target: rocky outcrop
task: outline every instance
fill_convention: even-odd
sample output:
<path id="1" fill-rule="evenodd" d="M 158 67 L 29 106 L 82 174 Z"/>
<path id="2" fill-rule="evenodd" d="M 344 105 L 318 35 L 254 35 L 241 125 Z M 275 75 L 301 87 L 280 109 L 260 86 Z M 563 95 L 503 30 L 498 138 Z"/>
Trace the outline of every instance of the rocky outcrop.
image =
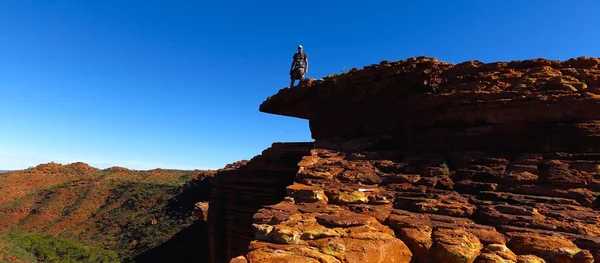
<path id="1" fill-rule="evenodd" d="M 229 165 L 222 169 L 212 178 L 208 214 L 209 236 L 212 262 L 226 262 L 239 255 L 247 252 L 249 244 L 254 236 L 252 229 L 253 216 L 262 206 L 275 204 L 283 200 L 286 195 L 286 186 L 292 184 L 297 170 L 297 164 L 303 156 L 308 155 L 313 143 L 275 143 L 261 154 L 248 161 L 242 161 Z"/>
<path id="2" fill-rule="evenodd" d="M 313 150 L 299 161 L 295 179 L 282 188 L 287 196 L 283 201 L 262 207 L 249 223 L 254 237 L 245 251 L 228 257 L 237 262 L 525 262 L 561 262 L 578 263 L 600 261 L 600 215 L 598 211 L 600 187 L 600 60 L 593 58 L 579 58 L 563 61 L 540 59 L 485 64 L 474 60 L 455 65 L 421 57 L 397 62 L 386 62 L 318 80 L 307 80 L 297 87 L 284 89 L 261 104 L 260 111 L 307 119 L 315 142 Z"/>
<path id="3" fill-rule="evenodd" d="M 517 262 L 517 256 L 530 260 L 535 256 L 550 262 L 593 262 L 593 256 L 599 253 L 600 216 L 596 209 L 598 191 L 591 186 L 576 188 L 554 185 L 539 181 L 503 183 L 503 176 L 509 174 L 526 160 L 533 160 L 533 154 L 508 157 L 482 152 L 476 153 L 456 152 L 454 156 L 426 156 L 408 155 L 402 152 L 370 152 L 349 154 L 330 150 L 316 149 L 301 161 L 296 183 L 288 187 L 289 197 L 283 202 L 263 208 L 254 217 L 253 227 L 257 241 L 253 241 L 247 256 L 249 262 L 280 262 L 273 255 L 283 258 L 288 262 L 407 262 L 419 262 Z M 600 160 L 585 160 L 589 155 L 571 156 L 567 159 L 551 155 L 540 155 L 536 164 L 528 164 L 538 170 L 535 175 L 539 178 L 550 177 L 540 166 L 545 163 L 561 164 L 581 173 L 586 170 L 576 170 L 577 164 L 583 162 L 600 164 Z M 500 180 L 488 175 L 494 168 L 499 169 Z M 466 178 L 461 174 L 468 172 L 481 175 Z"/>
<path id="4" fill-rule="evenodd" d="M 260 107 L 260 111 L 308 119 L 313 138 L 317 140 L 336 137 L 345 140 L 374 136 L 385 141 L 389 148 L 406 150 L 433 151 L 479 150 L 536 151 L 548 152 L 557 151 L 598 152 L 600 146 L 598 125 L 600 72 L 598 58 L 578 58 L 560 62 L 544 59 L 490 63 L 471 61 L 455 65 L 430 58 L 419 57 L 397 62 L 384 61 L 379 64 L 366 67 L 362 70 L 354 69 L 345 74 L 327 77 L 322 80 L 308 80 L 298 87 L 282 89 L 275 95 L 267 99 Z"/>
<path id="5" fill-rule="evenodd" d="M 202 221 L 206 221 L 208 220 L 209 202 L 199 202 L 195 204 L 194 214 Z"/>

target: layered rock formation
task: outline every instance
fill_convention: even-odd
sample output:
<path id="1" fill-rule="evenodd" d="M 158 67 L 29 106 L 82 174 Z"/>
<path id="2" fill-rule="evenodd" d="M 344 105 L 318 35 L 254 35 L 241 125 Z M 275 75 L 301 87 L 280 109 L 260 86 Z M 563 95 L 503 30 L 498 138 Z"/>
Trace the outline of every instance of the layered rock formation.
<path id="1" fill-rule="evenodd" d="M 252 227 L 254 238 L 246 250 L 231 251 L 226 258 L 232 262 L 517 262 L 561 262 L 578 263 L 600 261 L 600 112 L 600 60 L 593 58 L 578 58 L 565 61 L 535 60 L 489 63 L 471 61 L 455 65 L 428 58 L 420 57 L 397 62 L 384 62 L 320 80 L 308 80 L 297 87 L 283 89 L 262 104 L 260 110 L 264 112 L 308 119 L 314 141 L 313 150 L 299 161 L 294 182 L 285 187 L 287 197 L 279 203 L 265 206 L 253 216 Z"/>
<path id="2" fill-rule="evenodd" d="M 312 143 L 277 143 L 249 161 L 241 161 L 230 165 L 218 171 L 216 175 L 212 178 L 208 213 L 209 237 L 211 256 L 212 262 L 227 262 L 232 258 L 247 251 L 250 242 L 254 236 L 252 229 L 253 215 L 263 206 L 277 203 L 285 198 L 285 187 L 293 183 L 297 169 L 297 164 L 303 156 L 310 154 Z"/>
<path id="3" fill-rule="evenodd" d="M 462 148 L 483 148 L 491 150 L 574 150 L 590 152 L 585 145 L 598 142 L 593 134 L 599 105 L 596 94 L 600 94 L 598 59 L 580 58 L 562 62 L 543 59 L 485 64 L 480 62 L 470 61 L 455 65 L 428 58 L 420 57 L 394 63 L 386 61 L 359 70 L 355 69 L 343 75 L 334 75 L 319 81 L 309 80 L 299 87 L 283 89 L 262 104 L 259 109 L 264 112 L 309 119 L 313 138 L 318 139 L 337 137 L 347 140 L 374 135 L 391 135 L 402 141 L 401 149 L 418 149 L 422 151 L 456 150 Z M 569 134 L 568 140 L 559 137 Z M 554 148 L 545 149 L 549 144 Z"/>
<path id="4" fill-rule="evenodd" d="M 332 150 L 316 149 L 301 162 L 297 182 L 287 188 L 290 198 L 276 205 L 265 207 L 255 216 L 254 227 L 257 239 L 247 256 L 250 262 L 274 262 L 276 256 L 286 258 L 287 262 L 298 256 L 306 257 L 296 262 L 381 262 L 450 262 L 516 262 L 517 255 L 542 258 L 549 262 L 593 262 L 592 257 L 598 256 L 600 227 L 599 214 L 596 210 L 598 190 L 591 186 L 569 186 L 554 179 L 562 176 L 595 173 L 600 160 L 584 160 L 590 155 L 570 155 L 558 156 L 538 154 L 497 155 L 489 152 L 456 152 L 450 156 L 416 155 L 393 151 L 348 153 Z M 548 167 L 564 167 L 564 171 Z"/>

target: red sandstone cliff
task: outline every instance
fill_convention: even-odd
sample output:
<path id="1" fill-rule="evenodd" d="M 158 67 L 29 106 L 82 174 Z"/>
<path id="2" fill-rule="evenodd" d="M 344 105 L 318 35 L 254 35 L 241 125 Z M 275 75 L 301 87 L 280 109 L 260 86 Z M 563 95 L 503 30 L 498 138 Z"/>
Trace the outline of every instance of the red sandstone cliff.
<path id="1" fill-rule="evenodd" d="M 212 204 L 208 215 L 222 224 L 246 230 L 234 232 L 221 231 L 219 248 L 227 253 L 214 262 L 224 262 L 239 254 L 232 262 L 558 262 L 578 263 L 600 261 L 600 200 L 600 79 L 599 59 L 579 58 L 565 61 L 535 60 L 491 63 L 467 62 L 455 65 L 428 58 L 420 57 L 397 62 L 384 62 L 320 81 L 309 80 L 297 87 L 284 89 L 261 104 L 260 111 L 307 119 L 315 142 L 312 150 L 300 160 L 286 188 L 283 178 L 276 186 L 286 190 L 286 197 L 271 195 L 271 203 L 256 201 L 249 210 L 242 205 L 219 204 L 220 209 L 245 211 L 240 218 L 218 216 Z M 253 196 L 236 197 L 232 191 L 227 200 L 251 200 Z M 217 180 L 246 177 L 242 175 L 217 176 Z M 247 214 L 263 205 L 261 209 L 248 222 Z M 235 245 L 235 239 L 243 239 L 249 246 Z M 284 170 L 287 177 L 294 168 L 288 164 Z M 253 233 L 253 242 L 248 240 L 248 227 Z M 220 180 L 222 189 L 229 183 Z"/>
<path id="2" fill-rule="evenodd" d="M 310 154 L 312 143 L 275 143 L 261 154 L 248 161 L 241 161 L 228 166 L 218 171 L 211 183 L 211 190 L 208 213 L 210 248 L 212 262 L 227 262 L 233 257 L 246 252 L 249 244 L 253 239 L 252 225 L 254 213 L 264 206 L 278 203 L 286 196 L 285 187 L 293 183 L 297 169 L 297 164 L 303 156 Z"/>

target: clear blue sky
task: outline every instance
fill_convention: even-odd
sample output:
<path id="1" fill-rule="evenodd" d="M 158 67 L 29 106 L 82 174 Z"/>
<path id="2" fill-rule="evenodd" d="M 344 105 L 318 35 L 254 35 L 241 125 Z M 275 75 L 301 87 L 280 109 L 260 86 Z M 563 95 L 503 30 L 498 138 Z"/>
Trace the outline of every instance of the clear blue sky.
<path id="1" fill-rule="evenodd" d="M 542 57 L 561 60 L 579 56 L 600 56 L 600 0 L 533 0 L 387 1 L 279 1 L 230 1 L 93 1 L 7 0 L 0 3 L 0 169 L 20 169 L 51 161 L 63 163 L 83 161 L 100 168 L 117 165 L 135 169 L 172 168 L 192 169 L 219 168 L 234 161 L 253 157 L 276 141 L 311 141 L 308 121 L 260 113 L 257 108 L 262 101 L 289 83 L 288 71 L 296 45 L 303 44 L 310 61 L 309 77 L 319 78 L 345 68 L 361 67 L 384 60 L 398 60 L 414 56 L 430 56 L 454 63 L 475 59 L 487 62 Z"/>

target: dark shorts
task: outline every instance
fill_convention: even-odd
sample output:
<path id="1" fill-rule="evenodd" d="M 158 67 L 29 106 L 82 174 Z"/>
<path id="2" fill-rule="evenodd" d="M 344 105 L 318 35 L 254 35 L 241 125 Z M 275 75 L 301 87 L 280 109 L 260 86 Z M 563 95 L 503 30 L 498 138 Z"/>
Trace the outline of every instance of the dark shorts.
<path id="1" fill-rule="evenodd" d="M 303 78 L 303 77 L 305 73 L 305 69 L 303 68 L 295 68 L 291 73 L 290 75 L 292 80 L 297 80 Z"/>

